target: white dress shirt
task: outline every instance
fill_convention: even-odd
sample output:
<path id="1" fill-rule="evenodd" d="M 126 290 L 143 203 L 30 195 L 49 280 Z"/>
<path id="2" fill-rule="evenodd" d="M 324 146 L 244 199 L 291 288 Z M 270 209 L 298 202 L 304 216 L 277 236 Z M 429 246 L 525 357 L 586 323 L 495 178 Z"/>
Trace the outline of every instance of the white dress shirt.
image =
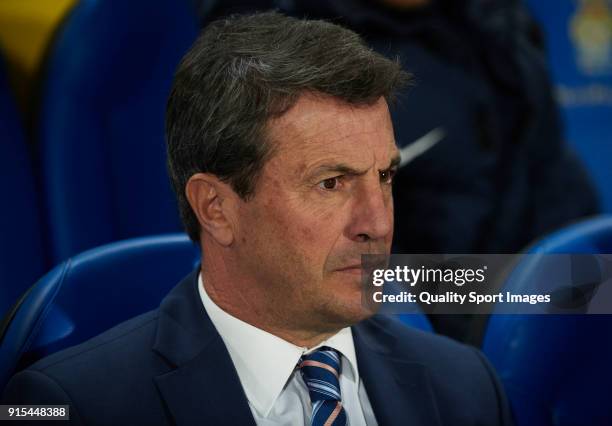
<path id="1" fill-rule="evenodd" d="M 322 346 L 328 346 L 340 352 L 342 356 L 340 383 L 342 402 L 350 426 L 366 426 L 378 425 L 364 386 L 360 378 L 351 329 L 346 327 L 316 347 L 309 349 L 295 345 L 230 315 L 214 303 L 206 292 L 200 275 L 198 285 L 203 305 L 212 322 L 223 339 L 235 367 L 257 425 L 261 426 L 276 425 L 309 426 L 310 422 L 312 407 L 307 387 L 296 367 L 302 355 L 309 353 Z"/>

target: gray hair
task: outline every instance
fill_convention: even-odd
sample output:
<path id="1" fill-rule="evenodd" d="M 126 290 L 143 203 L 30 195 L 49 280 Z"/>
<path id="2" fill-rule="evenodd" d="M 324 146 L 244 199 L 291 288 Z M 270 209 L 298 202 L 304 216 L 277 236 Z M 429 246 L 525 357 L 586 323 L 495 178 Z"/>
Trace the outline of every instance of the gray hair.
<path id="1" fill-rule="evenodd" d="M 179 208 L 186 231 L 192 240 L 199 241 L 199 223 L 186 198 L 185 186 L 191 176 L 200 172 L 213 174 L 229 184 L 240 197 L 246 200 L 254 193 L 257 179 L 265 163 L 272 153 L 272 145 L 265 137 L 266 125 L 271 118 L 280 116 L 295 104 L 301 94 L 308 92 L 324 94 L 354 105 L 371 105 L 383 96 L 390 102 L 397 90 L 409 80 L 408 74 L 403 71 L 397 60 L 392 61 L 368 48 L 357 34 L 340 26 L 319 20 L 302 20 L 285 16 L 273 11 L 251 15 L 233 16 L 216 21 L 208 25 L 182 60 L 176 73 L 166 111 L 166 132 L 169 174 L 178 199 Z"/>

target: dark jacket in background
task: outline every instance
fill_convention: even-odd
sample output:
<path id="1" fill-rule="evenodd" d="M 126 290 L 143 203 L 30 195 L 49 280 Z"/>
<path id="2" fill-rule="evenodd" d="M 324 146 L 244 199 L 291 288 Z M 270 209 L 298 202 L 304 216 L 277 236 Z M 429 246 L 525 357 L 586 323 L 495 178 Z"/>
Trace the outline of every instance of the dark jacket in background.
<path id="1" fill-rule="evenodd" d="M 533 240 L 582 216 L 596 214 L 598 206 L 594 191 L 584 169 L 565 144 L 562 129 L 544 54 L 539 47 L 534 24 L 520 3 L 515 1 L 434 1 L 431 5 L 406 12 L 390 9 L 375 0 L 337 0 L 330 2 L 315 0 L 283 2 L 282 9 L 294 15 L 330 19 L 359 32 L 374 49 L 388 56 L 399 56 L 405 68 L 414 75 L 414 85 L 403 93 L 393 113 L 396 138 L 400 147 L 408 145 L 433 129 L 439 128 L 446 134 L 439 143 L 400 170 L 395 187 L 396 226 L 394 253 L 504 253 L 517 252 Z"/>

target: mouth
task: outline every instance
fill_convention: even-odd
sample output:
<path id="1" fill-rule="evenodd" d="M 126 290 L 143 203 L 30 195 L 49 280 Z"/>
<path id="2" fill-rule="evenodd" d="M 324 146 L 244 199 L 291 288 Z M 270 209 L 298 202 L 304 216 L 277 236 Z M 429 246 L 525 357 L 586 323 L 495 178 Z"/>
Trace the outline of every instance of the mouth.
<path id="1" fill-rule="evenodd" d="M 350 265 L 340 268 L 336 269 L 336 272 L 338 272 L 361 276 L 362 272 L 362 266 L 359 262 L 359 264 Z"/>

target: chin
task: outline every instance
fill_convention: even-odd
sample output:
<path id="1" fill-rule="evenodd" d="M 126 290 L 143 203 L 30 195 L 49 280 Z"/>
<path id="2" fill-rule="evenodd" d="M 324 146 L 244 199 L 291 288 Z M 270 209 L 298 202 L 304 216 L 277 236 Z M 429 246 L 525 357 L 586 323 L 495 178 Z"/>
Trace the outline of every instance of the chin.
<path id="1" fill-rule="evenodd" d="M 329 306 L 328 315 L 330 322 L 334 324 L 338 329 L 354 325 L 373 316 L 377 311 L 375 306 L 368 306 L 362 302 L 361 292 L 358 298 L 353 297 L 349 300 L 344 301 L 337 299 L 334 304 L 336 306 Z"/>
<path id="2" fill-rule="evenodd" d="M 327 290 L 323 290 L 324 298 L 325 302 L 319 305 L 319 318 L 324 319 L 326 327 L 331 331 L 354 325 L 376 314 L 379 307 L 378 304 L 367 304 L 365 300 L 370 300 L 364 295 L 361 274 L 335 274 L 333 281 L 327 283 Z M 316 298 L 321 302 L 321 292 Z"/>

